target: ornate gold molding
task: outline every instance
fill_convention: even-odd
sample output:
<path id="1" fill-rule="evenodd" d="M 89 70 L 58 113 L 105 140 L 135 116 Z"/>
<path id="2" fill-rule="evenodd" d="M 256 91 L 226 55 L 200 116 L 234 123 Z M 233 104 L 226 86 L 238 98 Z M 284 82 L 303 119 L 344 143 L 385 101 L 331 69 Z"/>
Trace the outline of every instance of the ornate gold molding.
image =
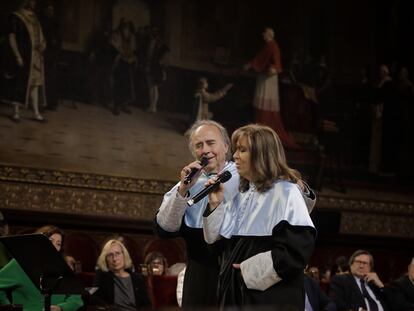
<path id="1" fill-rule="evenodd" d="M 414 203 L 406 202 L 383 201 L 375 199 L 359 198 L 347 198 L 327 195 L 323 194 L 319 194 L 317 198 L 317 208 L 328 209 L 333 209 L 342 212 L 347 211 L 360 212 L 364 212 L 377 215 L 378 214 L 398 215 L 405 216 L 409 216 L 414 217 Z"/>
<path id="2" fill-rule="evenodd" d="M 102 175 L 18 167 L 0 165 L 0 205 L 2 209 L 48 212 L 66 215 L 117 217 L 121 219 L 136 220 L 148 222 L 152 221 L 165 193 L 173 186 L 172 182 Z M 317 200 L 317 209 L 338 211 L 341 215 L 340 233 L 399 237 L 414 237 L 414 234 L 410 228 L 414 218 L 414 204 L 409 202 L 396 202 L 371 199 L 328 195 L 320 193 Z"/>
<path id="3" fill-rule="evenodd" d="M 130 193 L 110 191 L 103 191 L 83 188 L 83 189 L 68 187 L 59 187 L 48 185 L 2 182 L 0 185 L 0 205 L 5 209 L 34 211 L 97 216 L 115 216 L 147 221 L 152 221 L 157 209 L 161 202 L 163 196 L 159 195 L 138 193 Z"/>
<path id="4" fill-rule="evenodd" d="M 362 213 L 350 212 L 343 212 L 341 215 L 340 233 L 361 235 L 382 236 L 393 237 L 414 238 L 414 231 L 412 230 L 413 218 L 401 216 L 392 216 L 381 214 L 374 214 L 376 215 Z"/>
<path id="5" fill-rule="evenodd" d="M 37 184 L 53 185 L 105 190 L 135 192 L 157 194 L 163 194 L 169 190 L 174 184 L 173 182 L 156 180 L 148 180 L 136 178 L 123 177 L 85 173 L 60 171 L 56 170 L 41 169 L 22 167 L 0 165 L 0 180 L 5 181 L 10 181 Z"/>

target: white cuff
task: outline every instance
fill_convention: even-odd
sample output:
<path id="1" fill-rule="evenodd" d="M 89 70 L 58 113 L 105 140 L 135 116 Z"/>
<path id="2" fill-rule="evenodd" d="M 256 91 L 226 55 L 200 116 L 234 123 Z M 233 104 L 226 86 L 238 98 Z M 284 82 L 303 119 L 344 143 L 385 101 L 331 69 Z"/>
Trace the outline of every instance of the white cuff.
<path id="1" fill-rule="evenodd" d="M 176 232 L 180 229 L 182 221 L 183 216 L 187 207 L 187 198 L 183 198 L 176 190 L 167 200 L 163 202 L 156 216 L 156 220 L 160 227 L 166 231 L 171 232 Z"/>
<path id="2" fill-rule="evenodd" d="M 248 289 L 260 290 L 263 291 L 282 280 L 278 275 L 275 270 L 273 266 L 273 262 L 270 250 L 269 252 L 260 253 L 254 256 L 253 256 L 242 262 L 240 266 L 243 279 Z"/>
<path id="3" fill-rule="evenodd" d="M 207 243 L 211 244 L 218 240 L 220 235 L 220 229 L 224 218 L 225 210 L 224 205 L 221 203 L 220 205 L 216 207 L 214 211 L 210 213 L 207 217 L 203 217 L 203 226 L 204 238 Z"/>

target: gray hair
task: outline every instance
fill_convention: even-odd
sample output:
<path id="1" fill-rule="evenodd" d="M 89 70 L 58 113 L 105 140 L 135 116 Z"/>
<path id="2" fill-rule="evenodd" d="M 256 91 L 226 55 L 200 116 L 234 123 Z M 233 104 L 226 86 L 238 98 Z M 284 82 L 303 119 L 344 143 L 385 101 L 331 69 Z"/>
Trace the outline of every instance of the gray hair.
<path id="1" fill-rule="evenodd" d="M 194 157 L 196 157 L 193 144 L 192 143 L 193 136 L 195 132 L 196 131 L 202 126 L 213 126 L 219 129 L 224 144 L 230 147 L 230 139 L 227 130 L 219 123 L 215 121 L 211 120 L 200 120 L 198 121 L 197 121 L 186 131 L 185 136 L 187 137 L 188 141 L 188 146 L 191 153 Z M 231 148 L 228 148 L 228 150 L 226 154 L 226 160 L 230 160 L 232 155 L 231 150 Z"/>

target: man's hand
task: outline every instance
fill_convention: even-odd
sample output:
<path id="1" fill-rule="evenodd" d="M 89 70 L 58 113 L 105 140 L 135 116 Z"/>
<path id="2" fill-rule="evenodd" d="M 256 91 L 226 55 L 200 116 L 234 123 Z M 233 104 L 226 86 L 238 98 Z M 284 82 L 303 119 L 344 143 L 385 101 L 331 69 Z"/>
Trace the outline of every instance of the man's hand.
<path id="1" fill-rule="evenodd" d="M 367 283 L 372 282 L 379 288 L 383 288 L 385 286 L 379 278 L 376 272 L 370 272 L 366 274 L 364 278 Z"/>
<path id="2" fill-rule="evenodd" d="M 60 306 L 55 305 L 51 305 L 50 310 L 53 311 L 62 311 L 62 308 L 61 310 Z"/>
<path id="3" fill-rule="evenodd" d="M 201 174 L 202 172 L 202 167 L 199 161 L 195 161 L 191 163 L 184 167 L 180 173 L 180 185 L 178 189 L 178 193 L 183 197 L 185 197 L 188 191 L 195 183 Z M 185 185 L 184 181 L 186 177 L 191 171 L 194 168 L 198 170 L 199 170 L 194 176 L 189 184 Z"/>

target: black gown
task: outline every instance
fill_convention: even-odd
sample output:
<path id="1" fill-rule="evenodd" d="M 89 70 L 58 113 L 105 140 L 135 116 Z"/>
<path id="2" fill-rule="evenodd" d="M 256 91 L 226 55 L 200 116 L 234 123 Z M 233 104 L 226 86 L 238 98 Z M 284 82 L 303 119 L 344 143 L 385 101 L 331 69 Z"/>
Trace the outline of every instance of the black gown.
<path id="1" fill-rule="evenodd" d="M 257 308 L 273 310 L 298 310 L 303 311 L 305 298 L 303 284 L 303 272 L 312 254 L 314 247 L 316 231 L 308 213 L 308 209 L 300 191 L 296 185 L 285 181 L 278 181 L 273 184 L 272 188 L 263 193 L 257 191 L 253 185 L 245 192 L 241 193 L 231 202 L 222 204 L 211 213 L 206 211 L 203 225 L 206 241 L 214 244 L 218 243 L 225 244 L 221 268 L 219 276 L 218 295 L 220 309 L 240 308 L 246 310 Z M 241 270 L 233 267 L 234 263 L 241 264 Z"/>

